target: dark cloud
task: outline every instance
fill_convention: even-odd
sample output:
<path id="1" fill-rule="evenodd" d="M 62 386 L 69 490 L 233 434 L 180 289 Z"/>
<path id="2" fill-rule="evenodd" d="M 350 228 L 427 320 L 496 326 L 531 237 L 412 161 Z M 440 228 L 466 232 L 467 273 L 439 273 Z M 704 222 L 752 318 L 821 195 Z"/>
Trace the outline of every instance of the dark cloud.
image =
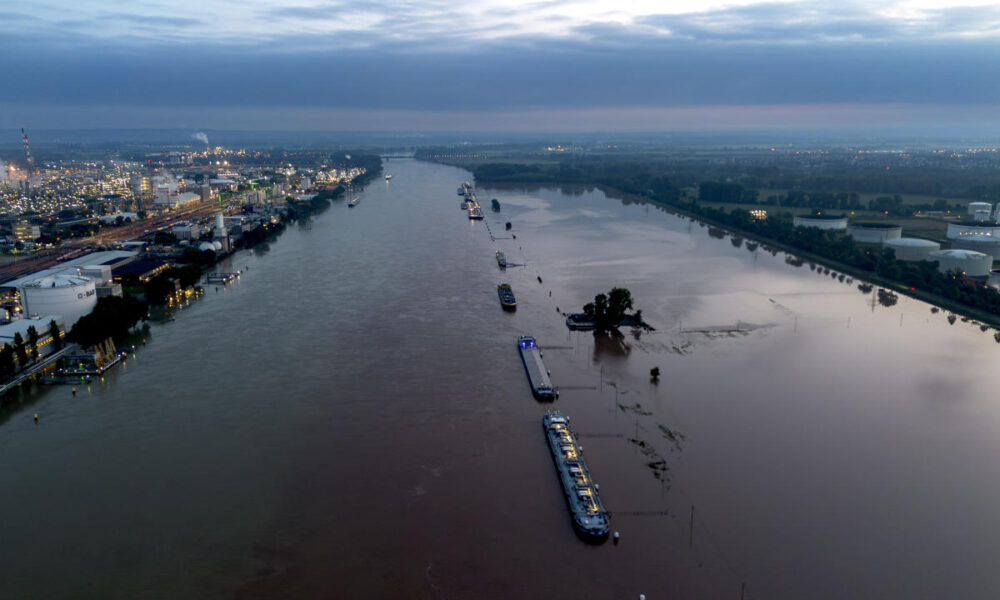
<path id="1" fill-rule="evenodd" d="M 927 103 L 959 104 L 993 102 L 1000 96 L 1000 79 L 989 76 L 1000 57 L 1000 48 L 988 42 L 884 46 L 830 44 L 801 47 L 746 45 L 697 45 L 675 40 L 643 40 L 616 47 L 538 38 L 524 41 L 524 47 L 481 47 L 465 53 L 417 53 L 380 49 L 313 51 L 292 50 L 276 45 L 207 51 L 200 47 L 144 47 L 142 51 L 125 53 L 116 48 L 95 46 L 76 54 L 41 51 L 8 65 L 6 75 L 21 84 L 0 87 L 0 102 L 27 102 L 44 99 L 85 104 L 103 103 L 266 106 L 326 106 L 360 108 L 469 110 L 503 108 L 623 106 L 656 106 L 821 103 Z M 358 44 L 371 42 L 370 33 L 339 34 Z"/>
<path id="2" fill-rule="evenodd" d="M 34 103 L 80 107 L 120 106 L 227 107 L 251 112 L 272 108 L 440 111 L 564 110 L 609 107 L 650 107 L 833 104 L 913 104 L 962 106 L 995 103 L 1000 96 L 1000 78 L 994 77 L 1000 49 L 991 35 L 946 39 L 927 32 L 996 32 L 1000 6 L 929 11 L 921 19 L 889 20 L 858 4 L 772 3 L 687 14 L 649 16 L 630 26 L 605 22 L 578 26 L 562 37 L 511 33 L 521 30 L 500 11 L 455 33 L 448 18 L 433 27 L 414 15 L 426 10 L 424 2 L 376 0 L 364 5 L 337 1 L 265 11 L 260 18 L 303 21 L 303 31 L 290 35 L 231 36 L 223 42 L 205 39 L 196 27 L 205 23 L 192 15 L 146 17 L 135 4 L 125 13 L 96 13 L 88 20 L 69 13 L 61 23 L 1 29 L 0 54 L 5 80 L 19 83 L 0 87 L 0 104 L 27 105 Z M 345 30 L 319 34 L 306 21 L 341 18 Z M 92 33 L 110 22 L 126 25 L 124 33 L 97 39 Z M 539 15 L 536 24 L 567 22 L 561 15 Z M 377 25 L 350 27 L 360 11 Z M 553 2 L 541 1 L 536 9 L 551 7 Z"/>

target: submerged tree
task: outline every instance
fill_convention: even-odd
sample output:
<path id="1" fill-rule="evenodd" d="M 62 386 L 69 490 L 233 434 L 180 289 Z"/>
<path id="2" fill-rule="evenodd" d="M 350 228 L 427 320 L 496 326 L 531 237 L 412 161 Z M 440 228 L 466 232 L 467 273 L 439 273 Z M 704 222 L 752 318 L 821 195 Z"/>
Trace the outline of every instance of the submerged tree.
<path id="1" fill-rule="evenodd" d="M 583 311 L 595 324 L 595 332 L 605 332 L 617 328 L 627 315 L 627 311 L 633 307 L 633 301 L 629 289 L 614 287 L 608 295 L 602 294 L 596 295 L 593 302 L 584 306 Z"/>

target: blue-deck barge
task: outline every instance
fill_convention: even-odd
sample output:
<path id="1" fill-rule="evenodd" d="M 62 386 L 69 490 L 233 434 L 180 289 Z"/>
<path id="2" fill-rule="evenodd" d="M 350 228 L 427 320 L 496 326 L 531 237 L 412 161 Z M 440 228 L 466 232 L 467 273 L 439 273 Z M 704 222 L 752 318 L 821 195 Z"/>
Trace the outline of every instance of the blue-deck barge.
<path id="1" fill-rule="evenodd" d="M 531 336 L 519 336 L 518 341 L 518 348 L 534 394 L 538 398 L 544 400 L 554 400 L 555 393 L 546 369 L 542 361 L 542 356 L 535 339 Z"/>

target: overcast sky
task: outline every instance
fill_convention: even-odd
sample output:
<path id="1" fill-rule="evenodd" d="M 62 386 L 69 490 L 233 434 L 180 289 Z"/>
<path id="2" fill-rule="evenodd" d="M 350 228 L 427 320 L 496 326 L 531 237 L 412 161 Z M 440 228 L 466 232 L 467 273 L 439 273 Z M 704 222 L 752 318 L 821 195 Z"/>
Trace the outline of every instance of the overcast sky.
<path id="1" fill-rule="evenodd" d="M 785 2 L 637 1 L 399 0 L 340 1 L 192 0 L 80 0 L 59 2 L 39 1 L 3 4 L 0 17 L 0 127 L 157 127 L 168 128 L 370 130 L 679 130 L 873 126 L 998 128 L 1000 121 L 1000 6 L 986 1 Z"/>

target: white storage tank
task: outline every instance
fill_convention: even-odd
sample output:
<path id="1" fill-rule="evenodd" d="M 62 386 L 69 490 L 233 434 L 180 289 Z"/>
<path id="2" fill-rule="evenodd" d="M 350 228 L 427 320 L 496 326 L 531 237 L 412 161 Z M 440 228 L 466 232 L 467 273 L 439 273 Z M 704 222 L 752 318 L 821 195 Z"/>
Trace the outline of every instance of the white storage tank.
<path id="1" fill-rule="evenodd" d="M 889 240 L 898 239 L 902 236 L 902 229 L 900 225 L 887 223 L 853 223 L 847 227 L 847 234 L 856 241 L 866 243 L 883 243 Z"/>
<path id="2" fill-rule="evenodd" d="M 940 244 L 933 241 L 915 238 L 901 238 L 893 240 L 888 240 L 884 243 L 884 247 L 893 249 L 895 254 L 896 259 L 903 261 L 911 261 L 930 260 L 929 255 L 935 251 L 940 250 Z"/>
<path id="3" fill-rule="evenodd" d="M 991 217 L 991 211 L 983 210 L 976 210 L 973 216 L 974 220 L 978 222 L 989 222 L 994 220 Z"/>
<path id="4" fill-rule="evenodd" d="M 970 235 L 988 235 L 1000 237 L 1000 227 L 993 223 L 959 222 L 948 223 L 946 237 L 953 240 L 961 236 Z"/>
<path id="5" fill-rule="evenodd" d="M 990 255 L 994 259 L 1000 258 L 1000 237 L 984 235 L 963 235 L 956 238 L 952 244 L 952 248 L 957 249 L 972 250 Z"/>
<path id="6" fill-rule="evenodd" d="M 983 202 L 972 202 L 968 204 L 968 214 L 973 215 L 980 211 L 986 211 L 991 213 L 993 209 L 993 205 L 991 203 Z"/>
<path id="7" fill-rule="evenodd" d="M 977 251 L 954 249 L 934 251 L 929 255 L 929 260 L 938 261 L 938 270 L 945 273 L 955 271 L 970 277 L 987 277 L 991 272 L 993 260 L 991 256 Z"/>
<path id="8" fill-rule="evenodd" d="M 844 215 L 820 215 L 798 215 L 793 217 L 793 224 L 797 227 L 814 227 L 822 229 L 839 230 L 845 230 L 847 227 L 847 217 Z"/>
<path id="9" fill-rule="evenodd" d="M 24 283 L 20 288 L 22 304 L 26 315 L 55 315 L 62 316 L 67 328 L 71 328 L 79 318 L 91 312 L 97 301 L 95 280 L 75 275 L 55 274 Z"/>

